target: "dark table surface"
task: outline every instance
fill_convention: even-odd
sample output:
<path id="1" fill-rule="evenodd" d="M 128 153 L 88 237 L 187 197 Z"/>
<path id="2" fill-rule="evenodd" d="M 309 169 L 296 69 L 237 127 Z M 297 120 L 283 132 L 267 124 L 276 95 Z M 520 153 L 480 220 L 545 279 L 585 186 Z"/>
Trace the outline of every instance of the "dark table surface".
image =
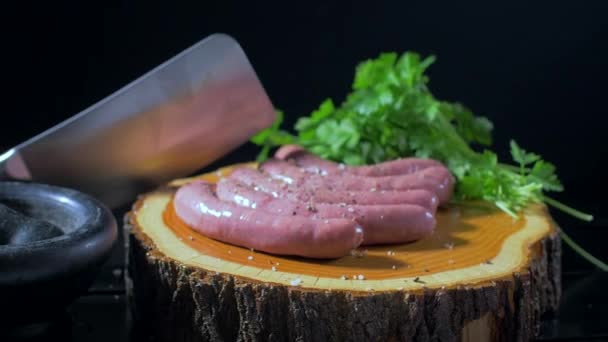
<path id="1" fill-rule="evenodd" d="M 119 239 L 112 256 L 104 266 L 97 279 L 86 294 L 74 302 L 63 317 L 57 317 L 57 323 L 44 336 L 41 341 L 53 340 L 66 341 L 109 341 L 116 342 L 137 340 L 131 332 L 131 327 L 129 313 L 125 298 L 125 289 L 123 281 L 124 261 L 123 236 L 119 234 Z M 563 273 L 561 306 L 557 317 L 543 320 L 540 341 L 608 341 L 608 273 L 597 270 L 581 259 L 564 244 L 563 263 Z M 597 240 L 596 230 L 605 226 L 606 221 L 601 218 L 596 219 L 593 224 L 582 224 L 557 215 L 559 220 L 570 225 L 569 233 L 577 239 L 579 243 L 600 255 L 602 242 Z"/>

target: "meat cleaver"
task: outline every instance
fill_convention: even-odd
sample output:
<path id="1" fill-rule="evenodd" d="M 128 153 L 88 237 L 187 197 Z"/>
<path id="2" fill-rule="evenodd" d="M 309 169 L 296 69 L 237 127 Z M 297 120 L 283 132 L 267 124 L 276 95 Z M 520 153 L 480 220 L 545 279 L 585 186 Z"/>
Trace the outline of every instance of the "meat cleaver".
<path id="1" fill-rule="evenodd" d="M 0 178 L 28 180 L 73 188 L 91 194 L 114 210 L 134 200 L 137 195 L 160 185 L 171 179 L 189 175 L 218 159 L 245 142 L 257 132 L 271 125 L 275 117 L 274 108 L 242 48 L 234 39 L 224 34 L 214 34 L 192 46 L 106 98 L 63 122 L 1 154 L 0 159 Z"/>

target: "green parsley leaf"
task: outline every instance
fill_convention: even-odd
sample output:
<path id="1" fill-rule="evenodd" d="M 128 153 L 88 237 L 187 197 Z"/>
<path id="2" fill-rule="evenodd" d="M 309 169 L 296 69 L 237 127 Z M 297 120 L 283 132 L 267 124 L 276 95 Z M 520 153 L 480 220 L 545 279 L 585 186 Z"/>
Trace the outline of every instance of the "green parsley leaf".
<path id="1" fill-rule="evenodd" d="M 533 153 L 529 153 L 523 149 L 519 147 L 519 146 L 513 139 L 510 142 L 511 153 L 512 157 L 516 162 L 520 164 L 521 167 L 524 167 L 539 160 L 540 156 Z"/>
<path id="2" fill-rule="evenodd" d="M 555 166 L 547 161 L 539 160 L 535 162 L 533 167 L 529 173 L 528 176 L 531 182 L 536 182 L 542 185 L 543 189 L 547 191 L 563 191 L 563 187 L 555 173 Z"/>
<path id="3" fill-rule="evenodd" d="M 479 199 L 491 202 L 506 212 L 514 216 L 528 204 L 534 202 L 543 202 L 545 191 L 564 191 L 551 163 L 543 160 L 540 155 L 523 150 L 513 139 L 510 143 L 511 155 L 517 166 L 500 163 L 495 153 L 489 150 L 477 151 L 475 146 L 491 146 L 493 125 L 487 118 L 474 115 L 472 111 L 461 104 L 437 100 L 427 87 L 429 79 L 425 72 L 435 61 L 434 55 L 423 58 L 418 53 L 406 52 L 400 55 L 391 52 L 380 54 L 377 58 L 364 61 L 357 66 L 351 92 L 338 107 L 332 99 L 327 99 L 309 116 L 300 117 L 295 126 L 296 135 L 279 128 L 284 116 L 279 112 L 275 124 L 253 137 L 251 141 L 263 147 L 258 160 L 267 159 L 271 148 L 290 143 L 299 144 L 321 157 L 351 165 L 372 164 L 401 157 L 414 156 L 439 160 L 448 167 L 457 179 L 455 199 Z"/>
<path id="4" fill-rule="evenodd" d="M 263 147 L 257 161 L 267 160 L 271 148 L 292 143 L 299 144 L 320 157 L 352 165 L 372 164 L 402 157 L 414 156 L 439 160 L 447 166 L 457 179 L 454 201 L 480 199 L 487 201 L 514 217 L 529 204 L 535 202 L 545 202 L 555 208 L 580 219 L 589 221 L 594 218 L 546 196 L 545 191 L 563 191 L 563 187 L 556 174 L 554 165 L 542 159 L 540 155 L 523 150 L 513 139 L 510 143 L 511 155 L 517 166 L 500 163 L 495 153 L 487 149 L 480 151 L 474 149 L 479 145 L 488 148 L 492 143 L 493 124 L 487 118 L 474 115 L 472 111 L 461 104 L 437 100 L 427 87 L 429 79 L 425 72 L 435 61 L 434 55 L 423 58 L 415 52 L 406 52 L 401 55 L 391 52 L 380 54 L 377 58 L 364 61 L 357 66 L 351 92 L 339 106 L 335 105 L 332 99 L 326 99 L 310 116 L 300 117 L 295 126 L 296 135 L 280 129 L 283 118 L 282 112 L 278 112 L 276 123 L 252 137 L 251 141 Z M 562 232 L 563 240 L 594 265 L 606 270 L 608 266 L 584 251 Z"/>

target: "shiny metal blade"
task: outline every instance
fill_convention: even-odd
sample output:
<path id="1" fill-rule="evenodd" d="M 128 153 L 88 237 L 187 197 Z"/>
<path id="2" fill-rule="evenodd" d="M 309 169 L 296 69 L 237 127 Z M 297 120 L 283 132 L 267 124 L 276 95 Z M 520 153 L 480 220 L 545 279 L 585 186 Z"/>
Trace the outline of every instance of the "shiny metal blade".
<path id="1" fill-rule="evenodd" d="M 271 125 L 275 117 L 274 109 L 246 56 L 237 42 L 225 34 L 215 34 L 198 43 L 101 101 L 71 118 L 0 155 L 0 171 L 11 178 L 24 179 L 75 188 L 93 195 L 113 208 L 126 204 L 139 194 L 174 178 L 186 176 L 211 163 L 245 142 L 258 131 Z"/>

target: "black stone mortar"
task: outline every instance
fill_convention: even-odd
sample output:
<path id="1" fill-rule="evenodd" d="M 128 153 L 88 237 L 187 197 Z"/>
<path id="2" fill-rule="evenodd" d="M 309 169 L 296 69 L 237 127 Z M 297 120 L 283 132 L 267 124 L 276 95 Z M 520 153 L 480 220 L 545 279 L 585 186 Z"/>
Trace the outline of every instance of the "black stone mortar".
<path id="1" fill-rule="evenodd" d="M 100 202 L 86 194 L 70 189 L 41 184 L 25 182 L 0 182 L 0 336 L 12 328 L 47 321 L 64 313 L 65 307 L 88 289 L 104 262 L 109 256 L 117 237 L 116 222 L 111 212 Z"/>

